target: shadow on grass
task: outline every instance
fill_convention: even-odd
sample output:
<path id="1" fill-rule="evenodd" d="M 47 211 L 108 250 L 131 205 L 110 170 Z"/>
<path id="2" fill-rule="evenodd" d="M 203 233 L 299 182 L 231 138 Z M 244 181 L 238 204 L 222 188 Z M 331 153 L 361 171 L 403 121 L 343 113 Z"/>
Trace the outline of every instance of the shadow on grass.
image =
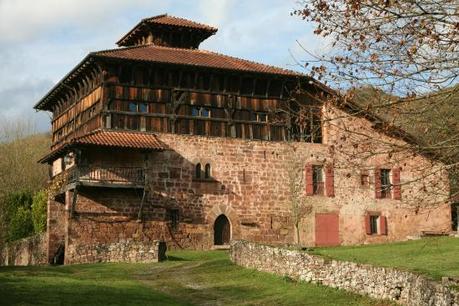
<path id="1" fill-rule="evenodd" d="M 184 257 L 172 256 L 167 256 L 167 260 L 170 261 L 190 261 L 190 259 L 182 258 Z"/>

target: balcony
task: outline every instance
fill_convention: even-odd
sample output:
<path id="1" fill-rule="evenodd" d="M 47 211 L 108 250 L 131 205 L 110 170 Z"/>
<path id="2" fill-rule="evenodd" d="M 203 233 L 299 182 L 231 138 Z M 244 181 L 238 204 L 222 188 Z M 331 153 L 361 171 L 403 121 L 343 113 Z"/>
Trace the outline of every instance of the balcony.
<path id="1" fill-rule="evenodd" d="M 133 188 L 140 189 L 144 188 L 145 180 L 145 172 L 143 168 L 139 167 L 112 167 L 96 166 L 84 167 L 80 166 L 78 167 L 74 167 L 68 170 L 68 177 L 69 189 L 77 185 L 98 187 L 119 188 Z"/>

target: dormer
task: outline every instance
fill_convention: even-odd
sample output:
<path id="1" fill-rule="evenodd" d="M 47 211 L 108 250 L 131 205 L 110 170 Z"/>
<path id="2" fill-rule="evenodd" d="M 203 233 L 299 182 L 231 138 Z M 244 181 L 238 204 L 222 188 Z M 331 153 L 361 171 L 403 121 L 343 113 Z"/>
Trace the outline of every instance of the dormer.
<path id="1" fill-rule="evenodd" d="M 153 45 L 177 48 L 192 49 L 198 49 L 200 44 L 206 39 L 216 33 L 218 29 L 210 26 L 185 19 L 171 16 L 165 14 L 141 20 L 136 26 L 117 42 L 117 45 L 121 47 L 129 47 L 153 44 Z"/>

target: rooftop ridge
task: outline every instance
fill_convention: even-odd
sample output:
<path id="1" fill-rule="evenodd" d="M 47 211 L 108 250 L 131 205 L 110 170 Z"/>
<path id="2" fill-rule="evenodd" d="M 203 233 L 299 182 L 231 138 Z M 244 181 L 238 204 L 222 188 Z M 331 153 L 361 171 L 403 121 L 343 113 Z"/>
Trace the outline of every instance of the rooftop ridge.
<path id="1" fill-rule="evenodd" d="M 109 56 L 113 53 L 139 49 L 165 50 L 169 50 L 179 52 L 193 54 L 204 54 L 212 55 L 223 58 L 239 62 L 262 67 L 273 70 L 274 71 L 261 71 L 261 69 L 255 70 L 253 68 L 236 68 L 214 67 L 219 68 L 231 70 L 240 70 L 257 72 L 261 73 L 276 74 L 285 74 L 297 76 L 306 76 L 305 74 L 292 70 L 280 67 L 274 65 L 270 65 L 262 63 L 233 56 L 226 55 L 221 53 L 203 49 L 188 49 L 172 47 L 160 46 L 152 44 L 147 45 L 143 45 L 110 49 L 93 52 L 90 54 L 95 56 L 112 57 L 119 57 L 117 56 Z M 194 66 L 209 67 L 209 65 L 195 64 L 188 63 L 187 65 Z M 137 59 L 140 60 L 155 62 L 164 62 L 166 63 L 170 61 L 159 61 L 144 59 Z"/>

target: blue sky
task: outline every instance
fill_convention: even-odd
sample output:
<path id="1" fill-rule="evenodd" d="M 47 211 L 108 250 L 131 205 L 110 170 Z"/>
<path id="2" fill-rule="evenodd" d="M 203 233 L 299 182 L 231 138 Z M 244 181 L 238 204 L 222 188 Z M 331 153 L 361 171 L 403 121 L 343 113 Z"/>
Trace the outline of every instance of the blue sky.
<path id="1" fill-rule="evenodd" d="M 50 115 L 43 112 L 37 113 L 32 109 L 33 105 L 89 52 L 116 47 L 115 42 L 134 26 L 140 19 L 164 13 L 209 24 L 219 28 L 218 33 L 203 43 L 200 48 L 287 68 L 299 70 L 292 55 L 297 59 L 305 60 L 308 56 L 297 46 L 296 39 L 310 51 L 320 54 L 328 49 L 327 43 L 313 36 L 311 25 L 289 14 L 298 6 L 295 0 L 134 0 L 0 0 L 0 121 L 14 121 L 23 116 L 35 124 L 37 131 L 49 131 Z"/>

